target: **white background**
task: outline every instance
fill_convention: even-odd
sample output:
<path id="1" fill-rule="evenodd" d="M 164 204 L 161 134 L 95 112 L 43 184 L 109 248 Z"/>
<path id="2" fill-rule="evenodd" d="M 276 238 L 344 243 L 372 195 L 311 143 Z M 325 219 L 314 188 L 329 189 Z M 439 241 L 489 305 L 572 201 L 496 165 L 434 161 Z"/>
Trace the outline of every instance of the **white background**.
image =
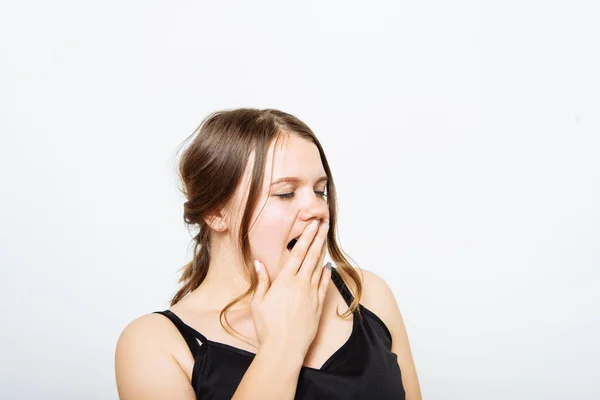
<path id="1" fill-rule="evenodd" d="M 165 308 L 177 288 L 178 268 L 191 258 L 191 239 L 182 222 L 183 202 L 175 181 L 176 148 L 210 111 L 241 106 L 282 109 L 303 119 L 320 138 L 330 161 L 339 195 L 339 236 L 343 249 L 363 268 L 381 275 L 392 287 L 404 316 L 425 399 L 600 399 L 600 297 L 600 27 L 597 1 L 388 1 L 243 2 L 147 1 L 2 1 L 0 8 L 0 184 L 1 343 L 0 390 L 1 399 L 115 399 L 114 348 L 123 326 L 140 315 Z"/>

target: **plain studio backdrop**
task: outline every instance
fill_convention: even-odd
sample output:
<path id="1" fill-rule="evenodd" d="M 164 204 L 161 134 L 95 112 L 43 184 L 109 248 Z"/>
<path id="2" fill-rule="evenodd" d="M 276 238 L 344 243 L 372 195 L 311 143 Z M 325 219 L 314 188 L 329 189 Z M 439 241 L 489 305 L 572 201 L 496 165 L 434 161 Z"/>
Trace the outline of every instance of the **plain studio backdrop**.
<path id="1" fill-rule="evenodd" d="M 458 1 L 380 2 L 318 1 L 289 4 L 275 1 L 247 2 L 147 1 L 2 1 L 0 8 L 0 159 L 1 197 L 0 218 L 1 308 L 0 399 L 117 399 L 113 356 L 118 336 L 126 324 L 140 315 L 166 308 L 177 287 L 178 268 L 191 259 L 192 239 L 182 221 L 184 199 L 176 187 L 176 149 L 210 111 L 238 107 L 279 108 L 304 120 L 318 135 L 330 161 L 339 196 L 339 237 L 342 247 L 358 265 L 383 277 L 393 290 L 404 317 L 425 399 L 600 399 L 600 310 L 600 43 L 599 7 L 596 1 Z"/>

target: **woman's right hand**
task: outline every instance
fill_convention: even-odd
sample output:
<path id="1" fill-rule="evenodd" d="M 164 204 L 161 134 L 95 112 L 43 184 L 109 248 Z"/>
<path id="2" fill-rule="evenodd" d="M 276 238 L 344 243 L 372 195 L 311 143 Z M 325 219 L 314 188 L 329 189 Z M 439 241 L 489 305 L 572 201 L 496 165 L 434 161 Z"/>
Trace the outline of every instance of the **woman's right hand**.
<path id="1" fill-rule="evenodd" d="M 275 280 L 271 284 L 267 269 L 255 259 L 255 266 L 261 266 L 258 270 L 258 286 L 251 302 L 251 311 L 255 326 L 256 333 L 261 347 L 268 344 L 287 351 L 299 351 L 298 355 L 304 358 L 316 334 L 322 311 L 326 290 L 331 277 L 331 270 L 322 265 L 326 253 L 325 242 L 329 226 L 327 222 L 318 226 L 318 221 L 314 220 L 304 231 L 291 251 L 291 256 Z"/>

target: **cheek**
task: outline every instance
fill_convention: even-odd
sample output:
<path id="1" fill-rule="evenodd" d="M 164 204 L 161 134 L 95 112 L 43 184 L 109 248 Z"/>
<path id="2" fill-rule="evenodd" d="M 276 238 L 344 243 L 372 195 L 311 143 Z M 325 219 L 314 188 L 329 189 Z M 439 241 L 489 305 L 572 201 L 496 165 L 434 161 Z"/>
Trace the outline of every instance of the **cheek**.
<path id="1" fill-rule="evenodd" d="M 277 263 L 285 249 L 287 251 L 286 246 L 293 227 L 293 218 L 282 213 L 271 213 L 264 213 L 249 233 L 249 239 L 253 257 L 263 261 L 267 266 L 269 261 Z"/>
<path id="2" fill-rule="evenodd" d="M 274 242 L 284 240 L 288 237 L 293 226 L 295 215 L 282 205 L 269 201 L 262 211 L 252 230 L 257 241 L 265 241 Z"/>

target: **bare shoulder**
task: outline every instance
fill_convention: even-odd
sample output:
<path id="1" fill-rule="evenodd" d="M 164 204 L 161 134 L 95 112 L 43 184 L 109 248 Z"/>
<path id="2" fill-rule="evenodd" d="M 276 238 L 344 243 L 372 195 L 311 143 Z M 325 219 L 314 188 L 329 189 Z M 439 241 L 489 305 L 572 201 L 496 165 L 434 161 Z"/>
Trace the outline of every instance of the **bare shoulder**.
<path id="1" fill-rule="evenodd" d="M 187 375 L 175 358 L 174 351 L 182 339 L 178 338 L 179 333 L 173 324 L 164 316 L 154 313 L 141 316 L 130 322 L 121 333 L 116 346 L 115 357 L 115 373 L 118 392 L 120 400 L 135 399 L 151 400 L 165 398 L 186 400 L 195 398 L 192 388 Z"/>
<path id="2" fill-rule="evenodd" d="M 363 286 L 361 297 L 361 304 L 377 315 L 389 329 L 392 339 L 392 344 L 391 351 L 397 355 L 397 359 L 402 375 L 402 379 L 406 394 L 406 400 L 418 400 L 422 399 L 420 387 L 407 332 L 399 306 L 393 292 L 388 284 L 383 278 L 372 272 L 361 268 L 358 272 L 361 277 L 361 282 Z M 356 294 L 356 289 L 351 278 L 347 284 L 352 284 L 351 289 Z"/>
<path id="3" fill-rule="evenodd" d="M 121 338 L 126 338 L 130 336 L 137 336 L 139 335 L 145 337 L 149 340 L 157 339 L 161 339 L 173 332 L 174 324 L 165 317 L 156 313 L 150 313 L 138 317 L 125 326 L 121 334 Z"/>
<path id="4" fill-rule="evenodd" d="M 361 278 L 362 288 L 360 303 L 365 307 L 377 315 L 386 325 L 390 331 L 398 324 L 398 318 L 401 317 L 400 310 L 393 292 L 387 282 L 381 277 L 375 273 L 366 269 L 362 268 L 356 271 Z M 345 276 L 344 279 L 354 294 L 358 293 L 353 280 Z"/>

